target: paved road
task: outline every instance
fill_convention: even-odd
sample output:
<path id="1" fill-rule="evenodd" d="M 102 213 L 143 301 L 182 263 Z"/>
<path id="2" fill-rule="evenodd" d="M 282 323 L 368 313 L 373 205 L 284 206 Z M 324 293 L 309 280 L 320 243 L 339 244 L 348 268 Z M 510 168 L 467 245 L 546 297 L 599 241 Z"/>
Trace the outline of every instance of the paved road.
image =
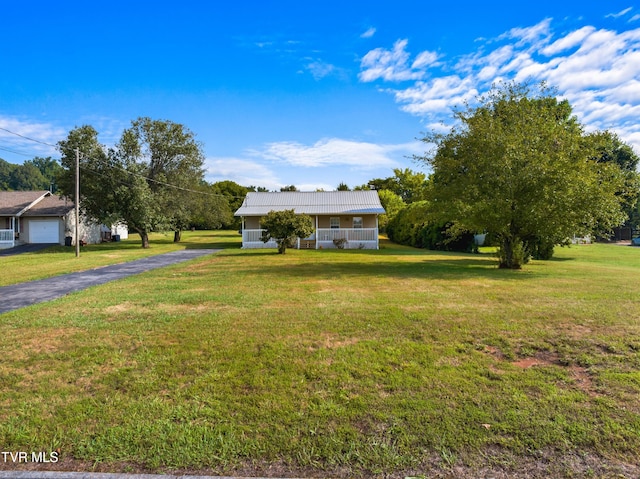
<path id="1" fill-rule="evenodd" d="M 67 274 L 46 279 L 0 287 L 0 314 L 41 302 L 49 301 L 80 290 L 151 270 L 175 264 L 220 251 L 219 249 L 193 249 L 176 251 L 149 257 L 125 263 L 107 266 L 85 271 Z"/>

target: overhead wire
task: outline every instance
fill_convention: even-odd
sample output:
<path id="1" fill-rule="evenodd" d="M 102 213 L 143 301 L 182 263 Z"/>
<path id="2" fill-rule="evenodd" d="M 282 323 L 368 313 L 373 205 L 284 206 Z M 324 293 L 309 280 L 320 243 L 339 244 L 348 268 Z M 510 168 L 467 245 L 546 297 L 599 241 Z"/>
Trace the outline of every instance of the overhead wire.
<path id="1" fill-rule="evenodd" d="M 140 177 L 148 181 L 152 182 L 183 191 L 217 197 L 242 199 L 246 197 L 243 196 L 229 195 L 205 192 L 182 187 L 148 177 L 141 174 L 135 173 L 122 168 L 121 170 L 131 175 Z M 56 150 L 60 151 L 60 146 L 52 144 L 17 133 L 2 127 L 0 127 L 1 130 L 24 139 L 55 148 Z M 32 156 L 26 154 L 13 151 L 0 147 L 1 150 L 9 151 L 9 152 L 26 156 Z M 80 165 L 80 167 L 97 174 L 101 174 L 100 173 Z M 83 154 L 82 155 L 83 158 L 89 160 L 90 158 Z"/>
<path id="2" fill-rule="evenodd" d="M 14 150 L 4 147 L 0 146 L 0 150 L 15 154 L 27 157 L 34 157 L 35 155 L 25 153 Z"/>
<path id="3" fill-rule="evenodd" d="M 22 138 L 31 141 L 44 145 L 52 147 L 58 149 L 58 146 L 43 141 L 28 137 L 19 133 L 17 133 L 2 127 L 0 127 L 0 130 L 4 131 L 11 134 Z"/>

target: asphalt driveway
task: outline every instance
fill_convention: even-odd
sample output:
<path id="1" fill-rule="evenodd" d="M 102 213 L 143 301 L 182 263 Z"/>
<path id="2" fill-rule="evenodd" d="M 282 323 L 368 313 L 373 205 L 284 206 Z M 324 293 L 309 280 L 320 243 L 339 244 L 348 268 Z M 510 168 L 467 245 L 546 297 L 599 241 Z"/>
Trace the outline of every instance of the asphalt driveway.
<path id="1" fill-rule="evenodd" d="M 0 256 L 10 256 L 24 253 L 28 253 L 35 252 L 48 248 L 52 246 L 56 246 L 59 244 L 55 243 L 53 244 L 25 244 L 4 249 L 0 249 Z"/>
<path id="2" fill-rule="evenodd" d="M 220 249 L 192 249 L 176 251 L 149 257 L 125 263 L 107 266 L 85 271 L 67 274 L 40 280 L 0 287 L 0 314 L 31 305 L 55 299 L 70 293 L 151 270 L 179 263 L 210 254 L 217 253 Z"/>

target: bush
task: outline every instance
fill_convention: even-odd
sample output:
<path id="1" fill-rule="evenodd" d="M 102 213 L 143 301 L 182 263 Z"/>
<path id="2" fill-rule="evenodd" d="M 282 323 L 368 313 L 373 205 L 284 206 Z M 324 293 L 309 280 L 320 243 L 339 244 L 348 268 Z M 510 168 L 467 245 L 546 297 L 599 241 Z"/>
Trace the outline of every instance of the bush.
<path id="1" fill-rule="evenodd" d="M 443 224 L 433 223 L 429 218 L 427 212 L 428 204 L 425 200 L 411 204 L 399 211 L 393 219 L 387 224 L 387 233 L 390 239 L 397 243 L 415 247 L 433 250 L 447 251 L 470 252 L 474 251 L 474 235 L 468 231 L 456 236 L 451 235 L 448 231 L 451 225 L 450 223 Z"/>

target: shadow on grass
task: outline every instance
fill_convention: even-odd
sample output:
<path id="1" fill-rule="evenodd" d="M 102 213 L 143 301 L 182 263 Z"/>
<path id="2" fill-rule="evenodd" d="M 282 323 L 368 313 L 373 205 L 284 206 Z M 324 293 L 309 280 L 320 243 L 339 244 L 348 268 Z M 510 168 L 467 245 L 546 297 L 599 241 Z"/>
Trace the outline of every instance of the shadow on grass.
<path id="1" fill-rule="evenodd" d="M 539 276 L 526 269 L 520 270 L 511 270 L 499 269 L 496 262 L 489 258 L 475 258 L 471 256 L 464 258 L 440 255 L 434 255 L 421 259 L 417 258 L 411 261 L 394 261 L 382 256 L 377 256 L 373 262 L 370 257 L 367 261 L 344 261 L 336 260 L 335 256 L 324 261 L 316 256 L 313 261 L 300 263 L 296 262 L 287 263 L 286 258 L 277 265 L 279 273 L 296 281 L 317 280 L 344 279 L 346 283 L 355 281 L 366 286 L 367 278 L 384 277 L 393 277 L 398 279 L 411 278 L 454 280 L 466 279 L 527 280 Z M 254 275 L 273 275 L 274 262 L 270 262 L 265 268 L 251 266 L 242 268 L 243 272 Z M 260 256 L 277 255 L 271 251 L 250 254 Z M 235 252 L 227 255 L 236 256 Z"/>

